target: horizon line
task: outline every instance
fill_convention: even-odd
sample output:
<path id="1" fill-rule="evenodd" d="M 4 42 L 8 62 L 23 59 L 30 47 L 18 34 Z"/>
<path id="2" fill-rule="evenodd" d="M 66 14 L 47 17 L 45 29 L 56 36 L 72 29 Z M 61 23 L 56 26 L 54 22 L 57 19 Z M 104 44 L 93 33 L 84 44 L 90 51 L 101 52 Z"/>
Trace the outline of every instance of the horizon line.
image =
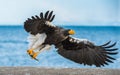
<path id="1" fill-rule="evenodd" d="M 68 24 L 64 25 L 62 25 L 58 24 L 60 25 L 57 24 L 56 26 L 94 26 L 92 27 L 96 26 L 100 27 L 101 26 L 102 27 L 107 26 L 120 27 L 120 25 L 75 25 L 77 24 L 73 25 L 75 24 L 71 25 L 66 25 Z M 23 25 L 17 24 L 19 25 L 16 24 L 11 25 L 13 24 L 8 25 L 6 24 L 7 25 L 3 24 L 0 24 L 0 27 L 5 26 L 25 26 Z"/>

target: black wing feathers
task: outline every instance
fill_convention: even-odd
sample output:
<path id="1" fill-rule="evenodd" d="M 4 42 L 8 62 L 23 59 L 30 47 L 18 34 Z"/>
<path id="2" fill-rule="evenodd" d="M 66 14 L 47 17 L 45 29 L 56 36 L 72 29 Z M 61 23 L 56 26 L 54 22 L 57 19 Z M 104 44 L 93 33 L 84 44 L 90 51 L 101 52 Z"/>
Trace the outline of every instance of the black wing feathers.
<path id="1" fill-rule="evenodd" d="M 47 20 L 47 17 L 49 12 L 48 10 L 45 14 L 44 18 Z"/>
<path id="2" fill-rule="evenodd" d="M 40 16 L 42 20 L 43 18 L 43 13 L 41 11 Z"/>
<path id="3" fill-rule="evenodd" d="M 61 43 L 61 47 L 60 44 L 58 47 L 56 46 L 58 49 L 58 53 L 64 57 L 69 59 L 75 62 L 86 65 L 94 65 L 98 67 L 105 66 L 103 65 L 108 65 L 109 63 L 113 63 L 113 59 L 114 60 L 116 59 L 111 56 L 112 55 L 116 55 L 118 52 L 115 51 L 119 49 L 117 48 L 112 48 L 114 47 L 116 43 L 114 43 L 110 45 L 109 45 L 111 41 L 110 41 L 107 43 L 103 45 L 99 46 L 97 46 L 91 43 L 87 43 L 87 44 L 83 42 L 78 42 L 80 43 L 75 42 L 71 42 L 68 40 L 72 39 L 70 38 L 75 39 L 71 37 L 65 40 Z"/>
<path id="4" fill-rule="evenodd" d="M 44 16 L 42 11 L 40 14 L 40 16 L 38 16 L 36 15 L 31 17 L 31 18 L 32 19 L 28 18 L 29 19 L 24 22 L 24 28 L 27 32 L 31 32 L 30 33 L 35 35 L 36 34 L 39 32 L 42 32 L 39 30 L 44 30 L 39 28 L 43 28 L 48 28 L 46 29 L 51 28 L 53 28 L 48 26 L 47 25 L 43 27 L 42 25 L 45 25 L 46 20 L 47 21 L 52 22 L 55 16 L 56 15 L 52 15 L 53 13 L 53 11 L 50 12 L 50 14 L 48 10 L 45 14 Z"/>
<path id="5" fill-rule="evenodd" d="M 51 23 L 54 19 L 55 15 L 54 14 L 50 20 Z"/>
<path id="6" fill-rule="evenodd" d="M 33 19 L 27 18 L 29 19 L 25 21 L 27 22 L 40 20 L 43 20 L 52 22 L 55 16 L 56 15 L 52 15 L 53 13 L 53 11 L 50 12 L 50 14 L 48 10 L 45 14 L 44 16 L 42 11 L 40 14 L 40 16 L 35 15 L 35 18 L 34 16 L 30 17 Z"/>
<path id="7" fill-rule="evenodd" d="M 48 20 L 50 20 L 51 17 L 53 13 L 53 12 L 52 10 L 48 16 Z"/>
<path id="8" fill-rule="evenodd" d="M 44 19 L 44 20 L 52 22 L 55 16 L 56 15 L 52 15 L 53 13 L 53 11 L 50 12 L 50 14 L 48 10 L 45 14 L 44 16 L 42 12 L 40 14 L 40 19 Z"/>
<path id="9" fill-rule="evenodd" d="M 36 15 L 35 15 L 36 19 L 41 19 Z"/>

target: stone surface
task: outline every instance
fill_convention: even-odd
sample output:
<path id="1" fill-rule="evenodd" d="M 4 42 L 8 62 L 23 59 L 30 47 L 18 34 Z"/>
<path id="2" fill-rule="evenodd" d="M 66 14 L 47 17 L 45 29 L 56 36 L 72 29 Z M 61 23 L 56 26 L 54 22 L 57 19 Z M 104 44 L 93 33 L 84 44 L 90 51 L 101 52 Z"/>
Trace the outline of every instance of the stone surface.
<path id="1" fill-rule="evenodd" d="M 77 69 L 69 68 L 49 68 L 35 67 L 0 67 L 0 75 L 120 75 L 120 69 L 110 69 L 96 68 L 93 69 L 92 67 L 92 69 L 88 68 L 75 68 Z"/>

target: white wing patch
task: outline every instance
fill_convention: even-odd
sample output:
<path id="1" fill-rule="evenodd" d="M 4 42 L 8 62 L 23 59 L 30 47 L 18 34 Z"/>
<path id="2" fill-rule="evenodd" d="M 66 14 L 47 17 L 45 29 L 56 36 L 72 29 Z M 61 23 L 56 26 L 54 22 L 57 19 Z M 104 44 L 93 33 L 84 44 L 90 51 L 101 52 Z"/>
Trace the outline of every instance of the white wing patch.
<path id="1" fill-rule="evenodd" d="M 50 27 L 57 27 L 51 23 L 52 22 L 46 21 L 46 23 L 44 23 Z"/>
<path id="2" fill-rule="evenodd" d="M 86 39 L 85 39 L 73 38 L 75 39 L 72 38 L 68 40 L 71 42 L 80 43 L 80 42 L 84 42 L 86 44 L 90 41 Z"/>

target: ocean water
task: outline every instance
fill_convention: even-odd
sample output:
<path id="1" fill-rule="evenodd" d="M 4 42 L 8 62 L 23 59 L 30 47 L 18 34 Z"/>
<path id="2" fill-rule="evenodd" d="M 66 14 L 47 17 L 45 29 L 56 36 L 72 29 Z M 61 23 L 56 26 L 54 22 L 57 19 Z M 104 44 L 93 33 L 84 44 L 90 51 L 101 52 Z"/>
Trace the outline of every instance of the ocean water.
<path id="1" fill-rule="evenodd" d="M 53 45 L 51 49 L 52 50 L 42 52 L 37 58 L 39 59 L 39 62 L 34 60 L 29 57 L 26 51 L 28 47 L 27 37 L 28 35 L 26 31 L 24 30 L 23 26 L 0 26 L 0 66 L 32 66 L 43 67 L 47 67 L 62 68 L 60 67 L 69 68 L 95 68 L 95 66 L 85 66 L 82 64 L 80 64 L 76 63 L 64 58 L 58 54 L 57 54 L 56 50 Z M 73 37 L 89 39 L 89 40 L 94 42 L 97 45 L 105 44 L 104 43 L 109 41 L 110 40 L 111 40 L 113 44 L 113 42 L 117 42 L 116 48 L 119 48 L 118 52 L 119 51 L 120 53 L 120 27 L 114 26 L 62 26 L 65 28 L 72 29 L 76 31 L 76 33 Z M 110 64 L 103 67 L 101 68 L 120 68 L 120 54 L 118 54 L 114 56 L 117 60 L 114 61 L 114 63 L 110 63 Z"/>

